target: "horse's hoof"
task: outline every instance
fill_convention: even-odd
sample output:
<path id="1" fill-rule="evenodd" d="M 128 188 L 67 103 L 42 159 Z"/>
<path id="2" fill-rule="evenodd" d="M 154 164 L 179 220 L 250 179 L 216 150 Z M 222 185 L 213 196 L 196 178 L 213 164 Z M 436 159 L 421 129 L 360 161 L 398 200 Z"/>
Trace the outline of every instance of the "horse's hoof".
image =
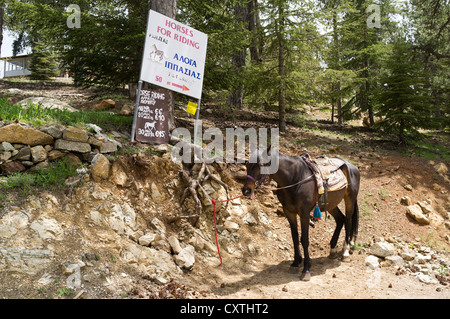
<path id="1" fill-rule="evenodd" d="M 311 276 L 310 272 L 302 272 L 301 277 L 300 275 L 300 280 L 303 281 L 310 281 L 311 277 Z"/>
<path id="2" fill-rule="evenodd" d="M 327 257 L 330 259 L 337 259 L 339 257 L 339 253 L 335 252 L 330 252 L 329 256 Z"/>

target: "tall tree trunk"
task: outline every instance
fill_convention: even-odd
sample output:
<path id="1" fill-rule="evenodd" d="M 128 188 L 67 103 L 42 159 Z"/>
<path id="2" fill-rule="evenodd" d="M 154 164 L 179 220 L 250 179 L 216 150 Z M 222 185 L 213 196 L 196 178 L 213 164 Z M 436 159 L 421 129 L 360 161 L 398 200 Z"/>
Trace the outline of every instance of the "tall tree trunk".
<path id="1" fill-rule="evenodd" d="M 286 132 L 286 122 L 285 115 L 286 111 L 285 86 L 285 78 L 286 74 L 285 67 L 285 45 L 284 34 L 285 21 L 284 12 L 283 1 L 279 1 L 278 7 L 278 11 L 279 18 L 278 27 L 276 31 L 277 39 L 279 48 L 278 63 L 278 73 L 280 78 L 279 97 L 279 132 Z"/>
<path id="2" fill-rule="evenodd" d="M 175 19 L 176 15 L 177 0 L 150 0 L 150 9 L 160 13 L 170 18 Z M 168 122 L 169 126 L 169 132 L 176 128 L 175 122 L 174 113 L 174 96 L 172 91 L 167 89 L 162 89 L 168 98 L 169 104 L 169 118 Z"/>
<path id="3" fill-rule="evenodd" d="M 342 125 L 343 124 L 342 109 L 342 100 L 340 96 L 338 96 L 337 99 L 337 109 L 338 125 Z M 340 94 L 341 86 L 341 82 L 339 79 L 336 84 L 336 93 L 337 91 L 339 95 Z"/>
<path id="4" fill-rule="evenodd" d="M 338 34 L 337 17 L 337 13 L 335 9 L 333 12 L 333 40 L 335 48 L 334 60 L 334 67 L 336 70 L 340 70 L 339 51 L 339 47 L 338 40 L 339 42 Z M 336 104 L 338 121 L 338 125 L 342 125 L 343 120 L 342 117 L 342 100 L 340 95 L 341 83 L 340 79 L 338 79 L 336 84 L 335 85 L 335 91 L 337 94 L 335 101 Z M 333 108 L 332 117 L 334 117 L 334 106 Z M 334 118 L 332 118 L 332 122 L 334 125 Z"/>
<path id="5" fill-rule="evenodd" d="M 231 107 L 235 107 L 239 109 L 243 109 L 244 87 L 242 78 L 241 74 L 242 70 L 246 63 L 246 48 L 242 48 L 235 51 L 233 57 L 234 71 L 237 76 L 237 80 L 233 83 L 232 90 L 228 98 L 228 103 Z M 248 18 L 247 9 L 247 5 L 242 2 L 236 2 L 234 10 L 236 20 L 241 24 L 242 32 L 243 32 Z"/>
<path id="6" fill-rule="evenodd" d="M 363 77 L 365 80 L 363 87 L 362 85 L 361 104 L 361 110 L 367 110 L 368 112 L 370 125 L 373 126 L 374 124 L 374 117 L 372 105 L 369 102 L 369 93 L 370 89 L 369 76 L 369 57 L 367 53 L 368 40 L 367 36 L 367 23 L 363 23 L 364 31 L 364 38 L 363 45 L 364 49 L 363 62 L 364 71 L 363 69 Z M 367 15 L 365 12 L 364 17 L 364 21 L 367 21 Z"/>
<path id="7" fill-rule="evenodd" d="M 3 40 L 3 33 L 4 15 L 4 3 L 1 3 L 0 6 L 0 57 L 1 55 L 1 48 Z"/>
<path id="8" fill-rule="evenodd" d="M 251 34 L 250 53 L 250 57 L 252 62 L 261 62 L 262 46 L 262 42 L 260 38 L 261 31 L 261 26 L 259 16 L 258 4 L 258 0 L 251 0 L 247 2 L 248 20 L 248 28 Z"/>

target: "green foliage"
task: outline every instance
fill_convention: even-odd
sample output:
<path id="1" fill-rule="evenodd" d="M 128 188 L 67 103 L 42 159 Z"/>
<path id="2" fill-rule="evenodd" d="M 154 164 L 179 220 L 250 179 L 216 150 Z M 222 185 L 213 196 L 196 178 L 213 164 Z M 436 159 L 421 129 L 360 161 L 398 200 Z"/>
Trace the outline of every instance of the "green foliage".
<path id="1" fill-rule="evenodd" d="M 5 97 L 0 99 L 0 117 L 7 121 L 11 121 L 18 120 L 23 122 L 27 122 L 36 126 L 40 126 L 44 123 L 57 123 L 68 126 L 67 125 L 83 127 L 89 123 L 98 125 L 105 128 L 110 126 L 115 127 L 131 124 L 132 118 L 105 111 L 97 111 L 89 110 L 74 112 L 64 110 L 44 108 L 40 105 L 36 105 L 29 103 L 25 108 L 20 105 L 11 105 Z"/>
<path id="2" fill-rule="evenodd" d="M 233 57 L 236 51 L 247 47 L 249 43 L 248 32 L 235 18 L 233 8 L 240 0 L 206 2 L 199 0 L 178 0 L 177 5 L 178 11 L 177 20 L 187 24 L 198 30 L 208 34 L 208 39 L 207 58 L 205 67 L 204 91 L 215 90 L 213 91 L 227 90 L 231 88 L 233 84 L 247 77 L 249 74 L 240 74 L 234 72 Z"/>
<path id="3" fill-rule="evenodd" d="M 400 39 L 393 42 L 393 52 L 385 61 L 386 74 L 381 79 L 381 86 L 377 98 L 380 103 L 378 113 L 384 120 L 376 125 L 389 133 L 393 133 L 398 137 L 399 141 L 403 143 L 413 136 L 418 136 L 418 128 L 430 128 L 430 97 L 428 77 L 423 72 L 420 67 L 420 61 L 414 58 L 411 52 L 409 43 L 404 40 Z"/>
<path id="4" fill-rule="evenodd" d="M 406 2 L 398 0 L 317 0 L 229 0 L 221 1 L 177 0 L 177 20 L 208 34 L 208 44 L 204 83 L 204 97 L 228 96 L 237 89 L 243 88 L 245 105 L 270 107 L 284 105 L 288 108 L 303 104 L 330 103 L 340 109 L 339 116 L 342 121 L 368 114 L 372 121 L 377 113 L 385 120 L 378 128 L 394 133 L 402 140 L 424 128 L 435 128 L 444 130 L 450 126 L 450 27 L 450 7 L 446 1 L 432 0 L 413 0 Z M 55 60 L 72 73 L 77 84 L 88 87 L 97 86 L 115 87 L 137 82 L 141 63 L 149 1 L 125 0 L 64 0 L 51 2 L 46 0 L 10 0 L 5 9 L 5 26 L 18 35 L 16 47 L 32 46 L 35 56 L 32 65 L 34 75 L 48 77 L 55 68 Z M 402 85 L 394 75 L 400 76 L 400 57 L 394 62 L 394 55 L 400 53 L 392 48 L 396 40 L 407 38 L 404 50 L 411 65 L 403 71 L 420 76 L 409 79 L 408 85 Z M 81 7 L 81 28 L 67 28 L 66 21 L 71 12 L 65 12 L 66 7 L 73 3 Z M 380 6 L 381 28 L 368 28 L 366 8 L 373 3 Z M 395 97 L 394 86 L 405 94 Z M 402 21 L 392 18 L 394 14 L 404 17 Z M 235 58 L 240 54 L 245 60 Z M 86 111 L 82 116 L 90 116 Z"/>
<path id="5" fill-rule="evenodd" d="M 58 44 L 67 69 L 74 74 L 74 79 L 77 84 L 87 87 L 92 86 L 99 86 L 114 87 L 138 81 L 142 57 L 145 36 L 148 7 L 147 1 L 103 1 L 89 2 L 80 3 L 82 28 L 65 29 L 63 42 Z"/>
<path id="6" fill-rule="evenodd" d="M 55 54 L 46 49 L 41 42 L 34 43 L 32 58 L 30 64 L 29 69 L 31 73 L 31 79 L 36 80 L 47 80 L 51 77 L 57 76 L 59 72 Z"/>
<path id="7" fill-rule="evenodd" d="M 57 160 L 51 163 L 48 168 L 24 173 L 19 172 L 8 176 L 5 182 L 0 183 L 0 189 L 19 189 L 23 195 L 28 195 L 33 187 L 37 187 L 44 190 L 49 189 L 55 190 L 56 189 L 63 189 L 65 186 L 64 182 L 68 177 L 76 175 L 76 168 L 68 163 L 65 159 Z"/>
<path id="8" fill-rule="evenodd" d="M 21 40 L 24 45 L 31 46 L 39 55 L 36 59 L 48 59 L 52 58 L 49 53 L 57 52 L 62 63 L 62 67 L 73 73 L 76 84 L 84 86 L 97 86 L 115 87 L 138 81 L 144 42 L 148 9 L 148 1 L 114 1 L 98 0 L 94 1 L 80 0 L 64 0 L 56 2 L 51 2 L 44 0 L 32 0 L 24 2 L 18 0 L 8 1 L 6 11 L 8 28 L 19 34 L 27 34 Z M 66 21 L 72 13 L 65 11 L 69 4 L 76 4 L 80 6 L 81 12 L 81 28 L 69 28 Z M 49 61 L 41 61 L 35 65 L 44 65 L 43 69 L 49 70 L 47 66 Z"/>

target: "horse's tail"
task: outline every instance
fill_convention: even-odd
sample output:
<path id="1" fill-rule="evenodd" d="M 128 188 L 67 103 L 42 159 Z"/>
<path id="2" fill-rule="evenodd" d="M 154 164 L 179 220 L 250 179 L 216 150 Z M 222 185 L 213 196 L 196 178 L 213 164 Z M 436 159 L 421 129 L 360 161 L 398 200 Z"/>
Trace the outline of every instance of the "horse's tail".
<path id="1" fill-rule="evenodd" d="M 354 242 L 356 245 L 357 234 L 358 236 L 359 217 L 359 210 L 357 200 L 355 200 L 353 212 L 352 216 L 352 220 L 350 234 L 350 240 Z"/>

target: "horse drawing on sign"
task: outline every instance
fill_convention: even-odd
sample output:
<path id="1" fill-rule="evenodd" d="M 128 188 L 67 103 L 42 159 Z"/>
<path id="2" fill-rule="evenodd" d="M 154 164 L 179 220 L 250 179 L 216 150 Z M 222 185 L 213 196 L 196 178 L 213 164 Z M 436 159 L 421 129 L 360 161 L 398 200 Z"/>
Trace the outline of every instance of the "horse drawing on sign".
<path id="1" fill-rule="evenodd" d="M 144 130 L 151 130 L 149 131 L 155 130 L 156 121 L 152 121 L 154 122 L 146 122 L 144 128 Z"/>
<path id="2" fill-rule="evenodd" d="M 161 62 L 164 60 L 165 56 L 165 55 L 164 51 L 160 50 L 159 51 L 154 43 L 152 47 L 154 51 L 150 52 L 150 59 L 155 62 Z"/>
<path id="3" fill-rule="evenodd" d="M 294 260 L 291 267 L 297 268 L 302 261 L 299 245 L 299 237 L 297 221 L 297 214 L 300 218 L 301 230 L 300 240 L 304 253 L 304 267 L 300 278 L 305 281 L 310 280 L 310 272 L 311 262 L 308 251 L 309 239 L 310 214 L 318 202 L 318 193 L 317 182 L 314 176 L 314 168 L 309 160 L 309 156 L 290 156 L 279 153 L 279 168 L 276 173 L 268 175 L 261 174 L 262 167 L 266 166 L 264 159 L 268 157 L 270 150 L 257 150 L 252 155 L 254 160 L 246 164 L 247 174 L 242 190 L 243 196 L 250 196 L 253 200 L 255 189 L 260 186 L 265 178 L 269 177 L 278 183 L 276 194 L 283 207 L 283 211 L 289 223 L 294 246 Z M 326 204 L 327 210 L 334 218 L 336 222 L 336 227 L 330 243 L 331 248 L 329 258 L 338 258 L 336 245 L 342 228 L 345 224 L 345 240 L 343 250 L 343 261 L 349 261 L 350 242 L 355 242 L 358 230 L 358 218 L 359 212 L 357 202 L 357 197 L 360 185 L 360 173 L 354 165 L 347 161 L 341 160 L 343 164 L 340 167 L 347 180 L 347 184 L 344 188 L 334 191 L 328 191 Z M 337 206 L 343 199 L 345 203 L 345 216 Z M 319 204 L 321 211 L 325 208 L 325 204 Z"/>

